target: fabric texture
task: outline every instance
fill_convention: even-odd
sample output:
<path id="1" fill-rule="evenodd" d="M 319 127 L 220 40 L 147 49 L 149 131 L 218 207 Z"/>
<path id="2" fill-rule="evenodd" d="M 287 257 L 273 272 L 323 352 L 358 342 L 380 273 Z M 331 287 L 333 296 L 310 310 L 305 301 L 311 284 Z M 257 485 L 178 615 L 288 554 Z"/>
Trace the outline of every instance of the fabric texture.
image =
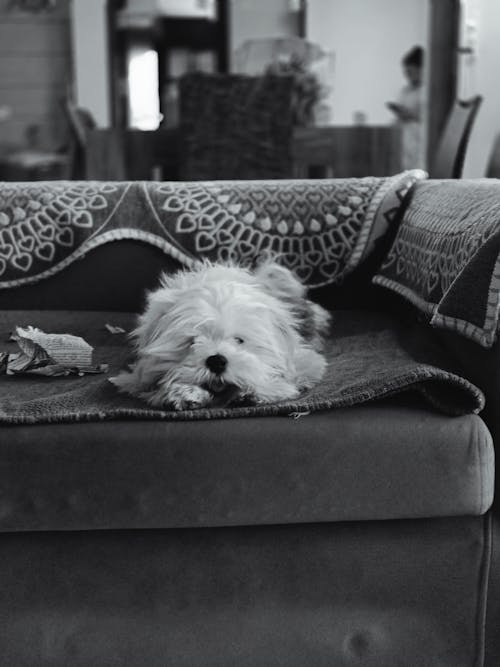
<path id="1" fill-rule="evenodd" d="M 235 667 L 305 667 L 362 667 L 481 667 L 483 655 L 489 545 L 488 521 L 477 516 L 416 521 L 321 524 L 200 530 L 59 532 L 5 534 L 0 537 L 0 603 L 2 660 L 5 666 L 98 667 Z"/>
<path id="2" fill-rule="evenodd" d="M 296 400 L 254 406 L 218 407 L 180 411 L 152 409 L 142 401 L 119 393 L 103 376 L 53 378 L 49 381 L 31 376 L 5 376 L 0 379 L 0 423 L 35 423 L 89 421 L 120 418 L 181 420 L 280 415 L 297 415 L 301 413 L 355 405 L 412 389 L 418 391 L 433 405 L 447 414 L 478 413 L 484 406 L 484 395 L 475 385 L 446 368 L 448 361 L 443 351 L 434 348 L 431 340 L 426 337 L 416 339 L 395 321 L 373 313 L 340 313 L 335 314 L 335 322 L 326 347 L 328 366 L 323 380 Z M 81 336 L 94 347 L 94 363 L 109 363 L 111 375 L 130 362 L 130 350 L 124 335 L 113 335 L 104 328 L 106 323 L 120 326 L 130 332 L 135 318 L 129 314 L 38 312 L 21 313 L 14 311 L 4 311 L 1 315 L 1 338 L 6 341 L 14 327 L 33 325 L 49 333 L 69 333 Z"/>
<path id="3" fill-rule="evenodd" d="M 377 240 L 397 218 L 405 194 L 424 172 L 416 171 L 385 178 L 329 179 L 318 181 L 222 181 L 190 183 L 174 182 L 157 183 L 153 182 L 55 182 L 3 184 L 0 189 L 0 289 L 32 283 L 55 274 L 96 247 L 108 242 L 123 239 L 133 239 L 154 245 L 185 266 L 192 267 L 204 258 L 219 261 L 236 260 L 243 264 L 251 264 L 264 255 L 272 254 L 311 287 L 338 283 L 371 254 Z"/>
<path id="4" fill-rule="evenodd" d="M 391 290 L 408 300 L 429 317 L 431 325 L 454 331 L 488 348 L 496 341 L 500 308 L 500 181 L 491 179 L 472 180 L 428 181 L 420 183 L 413 191 L 410 202 L 403 215 L 403 220 L 392 246 L 373 282 Z"/>
<path id="5" fill-rule="evenodd" d="M 293 124 L 293 105 L 294 83 L 292 77 L 270 76 L 255 77 L 235 74 L 213 74 L 197 72 L 184 75 L 180 80 L 180 172 L 182 180 L 288 178 L 292 171 L 291 143 Z"/>
<path id="6" fill-rule="evenodd" d="M 395 230 L 401 220 L 405 207 L 405 199 L 412 191 L 414 185 L 419 181 L 427 178 L 427 173 L 419 169 L 411 169 L 391 177 L 387 185 L 382 199 L 376 211 L 372 225 L 364 225 L 360 233 L 356 245 L 348 261 L 348 267 L 353 268 L 359 265 L 372 254 L 378 244 L 390 230 Z"/>
<path id="7" fill-rule="evenodd" d="M 312 413 L 297 419 L 277 417 L 185 421 L 135 420 L 128 419 L 76 423 L 3 426 L 4 436 L 0 450 L 0 532 L 31 531 L 203 528 L 242 525 L 262 525 L 382 521 L 449 516 L 478 516 L 490 508 L 494 491 L 494 451 L 491 437 L 480 415 L 467 415 L 451 418 L 431 409 L 417 397 L 404 396 L 358 406 Z"/>

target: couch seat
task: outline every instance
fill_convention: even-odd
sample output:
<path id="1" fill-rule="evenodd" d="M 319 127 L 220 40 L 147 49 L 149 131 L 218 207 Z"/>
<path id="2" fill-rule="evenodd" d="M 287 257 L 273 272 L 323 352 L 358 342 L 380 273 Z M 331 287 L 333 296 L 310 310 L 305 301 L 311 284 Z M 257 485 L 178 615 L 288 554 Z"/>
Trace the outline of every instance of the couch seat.
<path id="1" fill-rule="evenodd" d="M 484 514 L 492 502 L 494 455 L 491 436 L 480 416 L 447 417 L 430 408 L 421 400 L 409 395 L 344 409 L 312 413 L 297 419 L 288 416 L 190 421 L 128 420 L 2 426 L 0 445 L 0 531 L 116 529 L 225 526 L 442 517 Z M 104 323 L 131 325 L 132 315 L 114 313 L 22 312 L 11 311 L 0 314 L 2 341 L 15 323 L 37 325 L 48 331 L 66 331 L 84 336 L 94 346 L 103 341 Z"/>

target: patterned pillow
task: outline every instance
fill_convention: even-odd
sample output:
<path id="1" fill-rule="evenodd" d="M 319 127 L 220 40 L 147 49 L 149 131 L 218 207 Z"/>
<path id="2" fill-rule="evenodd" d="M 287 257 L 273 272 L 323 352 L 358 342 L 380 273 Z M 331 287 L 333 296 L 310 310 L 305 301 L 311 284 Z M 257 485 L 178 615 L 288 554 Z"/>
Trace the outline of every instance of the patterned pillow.
<path id="1" fill-rule="evenodd" d="M 500 181 L 491 179 L 444 181 L 430 180 L 420 184 L 414 191 L 392 246 L 373 281 L 391 290 L 410 302 L 429 317 L 430 325 L 455 331 L 489 348 L 496 340 L 500 308 Z"/>

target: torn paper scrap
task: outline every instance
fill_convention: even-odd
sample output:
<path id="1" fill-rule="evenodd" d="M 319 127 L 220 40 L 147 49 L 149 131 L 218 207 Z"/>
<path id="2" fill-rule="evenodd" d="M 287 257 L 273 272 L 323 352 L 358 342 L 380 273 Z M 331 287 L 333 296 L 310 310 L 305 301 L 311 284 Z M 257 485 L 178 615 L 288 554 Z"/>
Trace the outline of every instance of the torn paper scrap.
<path id="1" fill-rule="evenodd" d="M 33 346 L 38 346 L 44 355 L 48 356 L 51 360 L 57 364 L 73 367 L 83 368 L 92 366 L 92 358 L 93 348 L 83 338 L 68 334 L 48 334 L 36 328 L 30 326 L 26 328 L 16 327 L 13 337 L 22 351 L 26 355 L 33 356 Z"/>
<path id="2" fill-rule="evenodd" d="M 25 328 L 17 327 L 12 335 L 12 339 L 17 343 L 19 351 L 14 353 L 3 353 L 0 357 L 0 372 L 9 375 L 24 373 L 51 376 L 56 376 L 73 374 L 100 373 L 107 372 L 108 368 L 107 364 L 92 365 L 92 358 L 93 348 L 83 338 L 69 334 L 54 334 L 46 333 L 36 328 L 30 326 Z"/>
<path id="3" fill-rule="evenodd" d="M 126 333 L 126 330 L 119 326 L 110 324 L 111 323 L 106 323 L 105 326 L 109 333 L 114 334 L 119 334 Z"/>
<path id="4" fill-rule="evenodd" d="M 83 369 L 79 369 L 75 367 L 67 367 L 57 364 L 52 364 L 45 366 L 31 369 L 26 372 L 32 375 L 49 376 L 55 377 L 59 376 L 76 375 L 81 376 L 89 374 L 94 374 L 107 373 L 109 369 L 108 364 L 101 364 Z"/>

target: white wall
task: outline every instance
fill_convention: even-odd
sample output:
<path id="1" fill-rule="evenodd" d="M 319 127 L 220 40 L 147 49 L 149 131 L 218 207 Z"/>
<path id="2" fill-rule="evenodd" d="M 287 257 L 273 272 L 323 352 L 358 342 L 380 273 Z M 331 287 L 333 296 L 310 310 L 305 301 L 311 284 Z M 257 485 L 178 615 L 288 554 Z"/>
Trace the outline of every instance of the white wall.
<path id="1" fill-rule="evenodd" d="M 65 98 L 67 82 L 71 79 L 71 54 L 69 8 L 66 2 L 58 2 L 54 10 L 50 12 L 35 13 L 23 10 L 15 6 L 9 8 L 8 2 L 0 2 L 0 107 L 6 108 L 9 113 L 0 123 L 0 153 L 9 146 L 19 147 L 28 145 L 28 127 L 38 127 L 36 146 L 51 151 L 65 143 L 66 116 L 60 101 Z"/>
<path id="2" fill-rule="evenodd" d="M 107 38 L 106 31 L 106 0 L 72 0 L 72 32 L 77 104 L 87 108 L 91 111 L 99 126 L 107 127 L 110 123 Z M 290 0 L 230 0 L 230 54 L 247 39 L 259 37 L 271 37 L 292 35 L 297 33 L 297 16 L 290 12 Z M 135 0 L 129 3 L 133 10 L 153 11 L 157 4 L 157 0 Z"/>
<path id="3" fill-rule="evenodd" d="M 385 102 L 395 97 L 404 83 L 400 64 L 401 56 L 416 43 L 425 44 L 427 31 L 427 0 L 307 0 L 307 38 L 335 54 L 335 70 L 332 96 L 333 124 L 351 124 L 356 111 L 365 112 L 369 124 L 383 124 L 392 122 L 392 116 L 385 108 Z M 72 24 L 77 104 L 90 109 L 99 126 L 109 126 L 110 121 L 105 0 L 72 0 Z M 285 36 L 297 33 L 297 17 L 289 9 L 295 5 L 288 0 L 231 0 L 230 49 L 231 53 L 248 38 Z M 487 3 L 493 7 L 499 0 L 474 0 Z"/>
<path id="4" fill-rule="evenodd" d="M 230 67 L 233 68 L 234 58 L 234 53 L 247 39 L 282 37 L 286 36 L 297 35 L 297 15 L 290 11 L 290 0 L 230 0 L 230 10 L 229 43 Z"/>
<path id="5" fill-rule="evenodd" d="M 498 75 L 500 63 L 500 0 L 468 0 L 471 6 L 467 8 L 477 23 L 477 42 L 476 53 L 468 66 L 467 89 L 462 92 L 469 96 L 479 93 L 485 98 L 479 111 L 471 137 L 465 162 L 463 176 L 467 178 L 484 177 L 496 135 L 500 134 L 500 88 Z"/>
<path id="6" fill-rule="evenodd" d="M 403 54 L 416 44 L 425 45 L 427 41 L 428 0 L 308 0 L 306 33 L 308 39 L 319 44 L 327 51 L 333 51 L 335 59 L 333 89 L 331 97 L 332 119 L 333 124 L 352 124 L 354 112 L 363 112 L 366 116 L 366 121 L 371 124 L 386 124 L 393 121 L 393 116 L 385 109 L 385 102 L 394 99 L 405 82 L 402 73 L 400 61 Z"/>
<path id="7" fill-rule="evenodd" d="M 106 0 L 72 0 L 71 20 L 76 100 L 77 105 L 88 109 L 91 113 L 99 126 L 106 127 L 110 126 L 109 81 L 108 56 L 106 14 Z"/>

